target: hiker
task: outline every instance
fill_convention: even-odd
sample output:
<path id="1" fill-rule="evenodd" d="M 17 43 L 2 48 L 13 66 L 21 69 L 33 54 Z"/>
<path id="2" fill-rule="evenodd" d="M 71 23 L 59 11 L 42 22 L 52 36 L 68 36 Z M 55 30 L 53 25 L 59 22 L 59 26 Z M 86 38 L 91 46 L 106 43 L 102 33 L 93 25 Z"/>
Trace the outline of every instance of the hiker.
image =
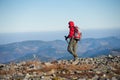
<path id="1" fill-rule="evenodd" d="M 67 49 L 69 53 L 71 53 L 73 56 L 74 57 L 74 60 L 78 59 L 78 55 L 77 55 L 77 44 L 78 44 L 78 42 L 80 40 L 81 37 L 81 33 L 78 31 L 78 27 L 75 26 L 73 21 L 69 21 L 68 25 L 69 25 L 69 35 L 68 36 L 65 36 L 65 39 L 67 41 L 68 37 L 70 39 L 68 43 L 68 48 Z M 78 32 L 77 31 L 78 31 Z"/>

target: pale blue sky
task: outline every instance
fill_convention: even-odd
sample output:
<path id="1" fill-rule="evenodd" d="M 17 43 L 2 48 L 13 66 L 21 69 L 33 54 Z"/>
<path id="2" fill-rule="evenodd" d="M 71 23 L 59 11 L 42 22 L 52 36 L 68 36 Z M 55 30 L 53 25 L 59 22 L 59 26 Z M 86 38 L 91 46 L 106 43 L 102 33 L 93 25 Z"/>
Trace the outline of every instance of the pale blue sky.
<path id="1" fill-rule="evenodd" d="M 78 25 L 81 29 L 85 30 L 88 29 L 120 29 L 120 0 L 0 0 L 0 33 L 5 33 L 24 32 L 34 32 L 53 31 L 63 31 L 67 30 L 67 24 L 69 20 L 73 20 L 77 26 Z"/>

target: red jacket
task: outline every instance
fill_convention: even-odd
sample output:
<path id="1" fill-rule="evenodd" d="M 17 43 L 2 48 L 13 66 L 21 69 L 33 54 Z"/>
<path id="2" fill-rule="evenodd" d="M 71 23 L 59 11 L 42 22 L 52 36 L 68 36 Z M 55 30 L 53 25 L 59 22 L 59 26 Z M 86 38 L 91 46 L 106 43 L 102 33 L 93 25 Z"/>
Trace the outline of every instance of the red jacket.
<path id="1" fill-rule="evenodd" d="M 71 21 L 67 24 L 69 24 L 69 33 L 68 38 L 72 38 L 74 35 L 74 23 L 75 22 Z"/>
<path id="2" fill-rule="evenodd" d="M 68 38 L 72 38 L 74 35 L 74 27 L 73 26 L 69 26 L 69 33 Z"/>

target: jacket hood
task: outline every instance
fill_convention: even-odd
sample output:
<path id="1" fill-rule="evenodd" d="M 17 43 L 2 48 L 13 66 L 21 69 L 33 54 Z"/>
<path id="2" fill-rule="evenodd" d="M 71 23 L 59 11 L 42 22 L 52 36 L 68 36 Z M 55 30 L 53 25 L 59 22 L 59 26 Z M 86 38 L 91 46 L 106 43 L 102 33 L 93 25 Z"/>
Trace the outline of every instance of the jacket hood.
<path id="1" fill-rule="evenodd" d="M 69 26 L 73 27 L 74 26 L 74 22 L 73 21 L 69 21 L 69 24 L 68 22 Z"/>

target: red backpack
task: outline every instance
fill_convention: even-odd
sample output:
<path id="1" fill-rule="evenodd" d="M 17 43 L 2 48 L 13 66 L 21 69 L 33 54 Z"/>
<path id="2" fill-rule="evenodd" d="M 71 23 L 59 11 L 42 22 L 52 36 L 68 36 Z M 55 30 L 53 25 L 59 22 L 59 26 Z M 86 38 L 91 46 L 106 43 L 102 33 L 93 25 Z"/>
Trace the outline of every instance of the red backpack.
<path id="1" fill-rule="evenodd" d="M 75 26 L 74 29 L 74 39 L 80 40 L 82 35 L 82 34 L 77 26 Z"/>

